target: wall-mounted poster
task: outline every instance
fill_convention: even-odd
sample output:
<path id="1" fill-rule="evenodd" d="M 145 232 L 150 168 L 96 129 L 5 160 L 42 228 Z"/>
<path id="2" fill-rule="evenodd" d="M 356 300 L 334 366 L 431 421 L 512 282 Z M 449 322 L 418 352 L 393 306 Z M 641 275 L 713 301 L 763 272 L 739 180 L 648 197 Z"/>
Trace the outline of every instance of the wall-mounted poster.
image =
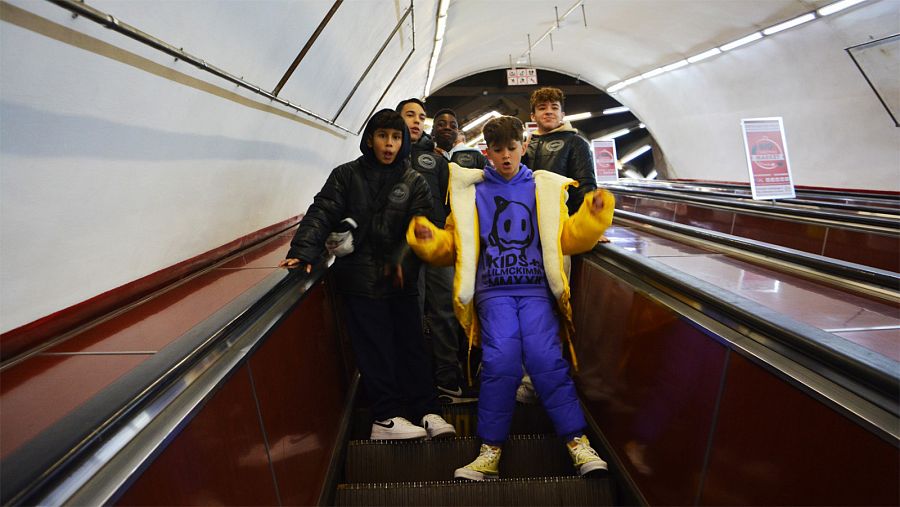
<path id="1" fill-rule="evenodd" d="M 607 140 L 593 139 L 592 143 L 596 177 L 598 183 L 603 182 L 616 182 L 618 178 L 616 163 L 617 158 L 615 144 L 615 140 Z"/>
<path id="2" fill-rule="evenodd" d="M 772 117 L 770 118 L 754 118 L 741 120 L 753 199 L 764 200 L 795 197 L 795 193 L 789 166 L 788 152 L 784 132 L 782 117 Z"/>

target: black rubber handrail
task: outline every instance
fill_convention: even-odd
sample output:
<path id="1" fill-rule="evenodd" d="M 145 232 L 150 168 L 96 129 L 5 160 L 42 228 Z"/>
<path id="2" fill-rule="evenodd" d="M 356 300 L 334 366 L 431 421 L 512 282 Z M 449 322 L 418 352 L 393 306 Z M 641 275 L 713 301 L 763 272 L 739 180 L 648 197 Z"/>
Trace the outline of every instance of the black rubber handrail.
<path id="1" fill-rule="evenodd" d="M 848 262 L 785 247 L 701 228 L 676 223 L 632 212 L 616 209 L 614 219 L 625 219 L 700 239 L 762 255 L 810 268 L 825 274 L 868 284 L 893 291 L 900 290 L 900 274 L 856 263 Z"/>
<path id="2" fill-rule="evenodd" d="M 797 197 L 778 199 L 777 204 L 782 205 L 815 206 L 825 208 L 839 209 L 851 212 L 872 213 L 879 213 L 893 215 L 900 213 L 900 197 L 895 198 L 865 194 L 859 194 L 822 191 L 803 191 L 795 188 Z M 697 183 L 674 186 L 665 185 L 661 182 L 654 184 L 647 184 L 640 182 L 619 182 L 611 184 L 633 190 L 641 189 L 646 190 L 721 197 L 733 199 L 741 199 L 752 200 L 749 186 L 718 184 L 707 184 Z M 854 204 L 819 200 L 821 199 L 838 199 L 867 201 L 874 204 Z M 896 204 L 896 207 L 880 207 L 873 203 Z M 705 191 L 696 188 L 708 188 L 717 190 Z M 737 190 L 742 193 L 728 192 L 729 189 Z"/>
<path id="3" fill-rule="evenodd" d="M 779 205 L 761 201 L 736 200 L 734 196 L 723 198 L 685 195 L 677 191 L 663 190 L 635 189 L 619 185 L 606 185 L 605 188 L 616 194 L 642 196 L 665 201 L 694 203 L 710 207 L 732 209 L 754 214 L 775 215 L 780 219 L 796 221 L 813 220 L 829 222 L 837 227 L 872 231 L 865 227 L 879 228 L 876 232 L 883 234 L 890 234 L 900 237 L 900 220 L 885 217 L 843 213 L 802 208 L 791 206 Z M 898 210 L 886 210 L 885 213 L 897 216 Z"/>
<path id="4" fill-rule="evenodd" d="M 611 244 L 599 244 L 585 259 L 600 265 L 613 264 L 623 266 L 640 277 L 652 279 L 657 284 L 700 303 L 697 307 L 699 311 L 721 322 L 721 316 L 728 316 L 741 328 L 750 329 L 798 353 L 789 358 L 810 369 L 821 373 L 895 416 L 900 415 L 900 363 L 871 350 L 815 327 L 795 320 L 765 306 L 643 256 Z M 739 330 L 738 332 L 756 341 L 754 334 Z M 768 348 L 772 345 L 763 343 Z"/>
<path id="5" fill-rule="evenodd" d="M 4 505 L 37 505 L 96 453 L 101 446 L 127 428 L 129 421 L 163 392 L 184 379 L 185 373 L 202 361 L 210 351 L 217 347 L 228 346 L 244 333 L 262 313 L 276 311 L 278 320 L 284 318 L 292 308 L 306 296 L 310 287 L 323 276 L 326 267 L 319 265 L 310 275 L 296 271 L 278 270 L 270 275 L 122 377 L 5 458 L 0 469 L 0 481 L 3 485 L 0 501 Z M 244 352 L 246 357 L 256 350 L 257 346 Z M 274 301 L 281 301 L 277 308 L 273 307 Z M 259 336 L 260 344 L 265 337 Z"/>

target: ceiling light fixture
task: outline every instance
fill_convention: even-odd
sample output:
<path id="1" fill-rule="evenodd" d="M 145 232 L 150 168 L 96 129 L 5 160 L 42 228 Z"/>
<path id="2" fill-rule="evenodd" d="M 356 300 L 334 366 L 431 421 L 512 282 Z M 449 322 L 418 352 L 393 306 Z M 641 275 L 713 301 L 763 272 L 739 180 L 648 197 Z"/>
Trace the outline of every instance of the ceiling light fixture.
<path id="1" fill-rule="evenodd" d="M 496 117 L 502 116 L 498 111 L 493 110 L 477 118 L 463 127 L 462 130 L 466 132 L 472 129 L 478 125 L 486 121 L 491 118 Z"/>
<path id="2" fill-rule="evenodd" d="M 823 7 L 817 10 L 818 15 L 823 17 L 840 11 L 863 2 L 864 0 L 842 0 Z"/>
<path id="3" fill-rule="evenodd" d="M 651 147 L 649 144 L 642 146 L 636 150 L 631 152 L 620 159 L 620 163 L 624 164 L 636 158 L 649 151 L 650 151 Z"/>
<path id="4" fill-rule="evenodd" d="M 466 141 L 466 146 L 473 147 L 477 145 L 480 142 L 484 140 L 484 136 L 483 134 L 479 134 L 478 136 L 471 140 L 467 142 Z"/>
<path id="5" fill-rule="evenodd" d="M 718 48 L 724 52 L 737 48 L 755 41 L 761 39 L 763 36 L 761 32 L 756 32 L 752 34 L 723 45 Z"/>
<path id="6" fill-rule="evenodd" d="M 565 115 L 563 119 L 564 123 L 566 121 L 570 122 L 590 118 L 593 114 L 590 112 L 585 112 L 569 115 Z"/>
<path id="7" fill-rule="evenodd" d="M 719 54 L 722 52 L 717 48 L 713 48 L 709 50 L 693 56 L 688 58 L 687 57 L 687 62 L 691 63 L 695 63 L 706 59 Z"/>
<path id="8" fill-rule="evenodd" d="M 623 113 L 631 111 L 628 107 L 624 106 L 620 106 L 618 107 L 611 108 L 605 109 L 603 111 L 603 115 L 609 115 Z"/>
<path id="9" fill-rule="evenodd" d="M 423 97 L 429 97 L 434 78 L 439 56 L 442 48 L 444 35 L 446 30 L 447 14 L 449 7 L 450 0 L 440 0 L 438 7 L 438 15 L 436 21 L 436 26 L 434 40 L 434 45 L 429 64 L 425 86 L 423 92 Z"/>
<path id="10" fill-rule="evenodd" d="M 599 138 L 599 140 L 612 140 L 622 136 L 630 132 L 630 128 L 624 128 L 604 135 Z"/>
<path id="11" fill-rule="evenodd" d="M 770 27 L 763 30 L 762 33 L 767 36 L 799 25 L 811 21 L 817 17 L 813 12 L 808 13 L 790 20 Z"/>
<path id="12" fill-rule="evenodd" d="M 674 63 L 660 67 L 612 85 L 607 88 L 607 93 L 614 93 L 638 81 L 651 78 L 659 75 L 706 59 L 753 42 L 762 38 L 816 19 L 817 15 L 823 17 L 859 4 L 868 0 L 841 0 L 823 7 L 814 12 L 810 12 L 746 36 L 726 44 L 708 50 Z"/>

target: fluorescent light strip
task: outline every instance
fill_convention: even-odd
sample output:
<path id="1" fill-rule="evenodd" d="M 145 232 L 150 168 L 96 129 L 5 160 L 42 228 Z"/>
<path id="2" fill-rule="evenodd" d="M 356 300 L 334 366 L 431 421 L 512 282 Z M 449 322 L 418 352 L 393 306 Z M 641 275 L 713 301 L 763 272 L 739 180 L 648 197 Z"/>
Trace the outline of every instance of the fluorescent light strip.
<path id="1" fill-rule="evenodd" d="M 755 33 L 734 41 L 721 46 L 719 48 L 722 52 L 728 51 L 755 41 L 761 39 L 763 36 L 761 32 L 755 32 Z"/>
<path id="2" fill-rule="evenodd" d="M 620 82 L 618 83 L 613 85 L 607 88 L 607 93 L 614 93 L 622 89 L 628 85 L 624 82 Z"/>
<path id="3" fill-rule="evenodd" d="M 576 121 L 589 118 L 592 116 L 592 112 L 582 112 L 584 113 L 579 113 L 571 115 L 564 116 L 563 121 Z"/>
<path id="4" fill-rule="evenodd" d="M 500 116 L 502 115 L 498 112 L 494 110 L 477 118 L 463 127 L 462 130 L 466 132 L 472 129 L 478 125 L 486 121 L 491 118 Z"/>
<path id="5" fill-rule="evenodd" d="M 440 0 L 438 7 L 438 15 L 436 23 L 435 36 L 434 45 L 429 64 L 425 87 L 424 86 L 423 97 L 428 97 L 432 86 L 438 60 L 443 44 L 443 40 L 446 28 L 447 16 L 450 0 Z"/>
<path id="6" fill-rule="evenodd" d="M 827 16 L 863 2 L 864 0 L 842 0 L 821 8 L 817 10 L 818 16 Z"/>
<path id="7" fill-rule="evenodd" d="M 601 140 L 612 140 L 622 136 L 630 132 L 630 129 L 624 128 L 604 135 L 599 138 Z"/>
<path id="8" fill-rule="evenodd" d="M 473 147 L 475 147 L 479 142 L 483 141 L 484 137 L 483 134 L 479 134 L 479 135 L 470 141 L 466 142 L 466 146 Z"/>
<path id="9" fill-rule="evenodd" d="M 765 29 L 762 31 L 763 35 L 771 35 L 813 20 L 816 16 L 811 12 Z"/>
<path id="10" fill-rule="evenodd" d="M 665 72 L 662 68 L 657 68 L 652 70 L 645 73 L 641 74 L 641 78 L 644 79 L 649 79 Z"/>
<path id="11" fill-rule="evenodd" d="M 695 63 L 711 57 L 719 54 L 722 52 L 717 48 L 713 48 L 709 50 L 691 57 L 687 58 L 687 62 L 691 63 Z"/>
<path id="12" fill-rule="evenodd" d="M 647 144 L 630 153 L 619 160 L 623 164 L 628 162 L 649 151 L 650 151 L 651 147 L 649 144 Z"/>
<path id="13" fill-rule="evenodd" d="M 685 59 L 679 61 L 672 64 L 667 65 L 661 68 L 664 72 L 668 72 L 688 65 L 690 63 Z"/>
<path id="14" fill-rule="evenodd" d="M 603 114 L 605 115 L 609 115 L 623 113 L 630 111 L 629 107 L 623 106 L 618 107 L 610 108 L 603 110 Z"/>

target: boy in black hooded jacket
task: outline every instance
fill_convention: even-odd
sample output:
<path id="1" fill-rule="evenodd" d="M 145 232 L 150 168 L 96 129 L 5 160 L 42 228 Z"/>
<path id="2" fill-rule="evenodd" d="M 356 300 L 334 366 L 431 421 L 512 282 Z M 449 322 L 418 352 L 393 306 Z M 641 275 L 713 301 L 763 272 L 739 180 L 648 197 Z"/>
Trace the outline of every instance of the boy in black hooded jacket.
<path id="1" fill-rule="evenodd" d="M 432 198 L 425 180 L 409 165 L 410 137 L 405 122 L 397 112 L 386 109 L 378 112 L 367 123 L 360 145 L 362 157 L 335 168 L 307 211 L 292 242 L 287 257 L 279 266 L 311 270 L 311 264 L 319 258 L 330 234 L 337 228 L 351 229 L 339 249 L 330 248 L 338 257 L 332 267 L 336 290 L 344 304 L 347 329 L 364 385 L 373 404 L 374 420 L 371 439 L 392 439 L 431 438 L 455 435 L 455 429 L 438 415 L 439 407 L 431 375 L 430 360 L 423 338 L 417 296 L 418 258 L 409 252 L 405 239 L 406 226 L 414 216 L 427 215 L 431 209 Z M 423 427 L 414 425 L 409 419 L 422 422 Z"/>

